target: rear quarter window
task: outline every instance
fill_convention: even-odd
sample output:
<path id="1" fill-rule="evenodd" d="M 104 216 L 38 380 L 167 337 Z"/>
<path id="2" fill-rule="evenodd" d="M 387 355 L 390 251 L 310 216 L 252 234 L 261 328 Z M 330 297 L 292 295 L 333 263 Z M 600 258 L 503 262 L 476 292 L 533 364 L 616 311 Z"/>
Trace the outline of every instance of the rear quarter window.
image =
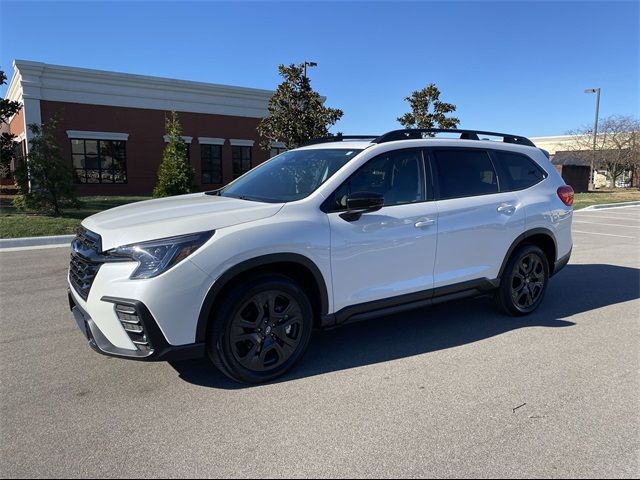
<path id="1" fill-rule="evenodd" d="M 483 195 L 498 193 L 498 182 L 496 173 L 487 151 L 480 149 L 433 149 L 433 157 L 437 172 L 440 200 Z"/>
<path id="2" fill-rule="evenodd" d="M 492 155 L 496 164 L 500 181 L 500 191 L 509 191 L 522 190 L 530 187 L 540 182 L 546 177 L 546 173 L 531 159 L 525 155 L 511 152 L 501 151 L 492 151 Z"/>

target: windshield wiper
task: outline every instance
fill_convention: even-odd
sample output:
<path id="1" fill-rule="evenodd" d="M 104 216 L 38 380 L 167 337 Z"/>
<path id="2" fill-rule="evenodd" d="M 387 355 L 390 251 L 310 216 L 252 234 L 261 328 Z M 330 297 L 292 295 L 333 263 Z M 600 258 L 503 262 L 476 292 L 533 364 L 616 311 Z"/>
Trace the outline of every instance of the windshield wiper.
<path id="1" fill-rule="evenodd" d="M 233 198 L 248 201 L 262 202 L 263 203 L 266 201 L 260 198 L 246 195 L 242 195 L 226 194 L 222 195 L 221 193 L 217 195 Z"/>

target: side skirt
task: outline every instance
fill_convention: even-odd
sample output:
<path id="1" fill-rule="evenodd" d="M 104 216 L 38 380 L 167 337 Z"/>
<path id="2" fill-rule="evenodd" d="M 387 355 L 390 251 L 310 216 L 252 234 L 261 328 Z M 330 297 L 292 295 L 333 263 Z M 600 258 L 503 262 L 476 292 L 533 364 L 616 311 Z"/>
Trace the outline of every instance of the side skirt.
<path id="1" fill-rule="evenodd" d="M 499 279 L 492 279 L 483 278 L 456 284 L 390 298 L 373 301 L 346 307 L 335 313 L 321 316 L 321 328 L 329 328 L 344 324 L 352 323 L 433 305 L 463 298 L 479 296 L 496 289 L 499 285 Z"/>

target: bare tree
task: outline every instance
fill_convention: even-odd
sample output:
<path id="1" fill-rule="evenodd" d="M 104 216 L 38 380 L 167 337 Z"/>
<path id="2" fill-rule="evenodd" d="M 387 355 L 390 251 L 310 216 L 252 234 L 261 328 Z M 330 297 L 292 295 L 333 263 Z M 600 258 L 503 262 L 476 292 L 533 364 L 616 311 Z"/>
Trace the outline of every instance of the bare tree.
<path id="1" fill-rule="evenodd" d="M 595 152 L 593 145 L 593 127 L 585 127 L 568 132 L 569 134 L 574 136 L 572 150 L 579 151 L 581 156 L 594 155 L 594 164 L 596 168 L 606 170 L 612 185 L 615 189 L 617 179 L 625 172 L 630 171 L 636 176 L 640 171 L 640 122 L 635 118 L 628 116 L 618 116 L 614 115 L 601 120 L 598 130 Z"/>

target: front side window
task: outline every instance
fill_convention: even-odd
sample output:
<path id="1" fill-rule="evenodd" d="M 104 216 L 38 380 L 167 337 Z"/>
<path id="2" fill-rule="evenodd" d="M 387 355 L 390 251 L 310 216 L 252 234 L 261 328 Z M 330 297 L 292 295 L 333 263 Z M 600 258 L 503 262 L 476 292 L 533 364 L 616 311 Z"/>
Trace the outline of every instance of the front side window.
<path id="1" fill-rule="evenodd" d="M 251 147 L 247 146 L 232 146 L 232 153 L 233 177 L 234 179 L 239 177 L 251 169 Z"/>
<path id="2" fill-rule="evenodd" d="M 362 167 L 333 194 L 333 210 L 344 210 L 347 206 L 347 197 L 352 194 L 362 192 L 370 192 L 379 194 L 384 197 L 384 206 L 391 206 L 417 202 L 425 200 L 425 182 L 421 149 L 409 149 L 389 152 L 381 155 L 370 160 Z"/>
<path id="3" fill-rule="evenodd" d="M 313 149 L 288 151 L 260 165 L 243 177 L 233 182 L 226 187 L 219 191 L 219 195 L 250 200 L 279 203 L 299 200 L 308 196 L 362 150 L 353 149 Z"/>
<path id="4" fill-rule="evenodd" d="M 126 141 L 78 139 L 71 139 L 72 157 L 73 166 L 78 183 L 127 183 L 126 158 Z"/>
<path id="5" fill-rule="evenodd" d="M 492 153 L 496 162 L 496 166 L 499 170 L 501 191 L 507 191 L 522 190 L 530 187 L 540 182 L 545 178 L 545 174 L 537 164 L 527 156 L 517 153 L 502 151 L 493 151 Z"/>
<path id="6" fill-rule="evenodd" d="M 223 184 L 222 167 L 222 145 L 211 145 L 203 144 L 200 146 L 201 150 L 201 172 L 202 184 Z"/>
<path id="7" fill-rule="evenodd" d="M 490 158 L 486 151 L 478 149 L 438 149 L 433 151 L 433 156 L 437 171 L 440 199 L 447 199 L 491 194 L 499 192 L 497 176 Z"/>

